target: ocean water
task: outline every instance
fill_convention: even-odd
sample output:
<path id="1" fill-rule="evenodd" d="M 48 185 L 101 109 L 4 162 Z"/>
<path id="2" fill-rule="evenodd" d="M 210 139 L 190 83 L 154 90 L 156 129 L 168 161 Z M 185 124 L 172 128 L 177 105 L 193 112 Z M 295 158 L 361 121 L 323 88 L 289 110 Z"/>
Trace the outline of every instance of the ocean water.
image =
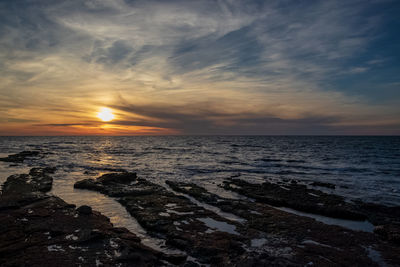
<path id="1" fill-rule="evenodd" d="M 165 180 L 174 180 L 194 182 L 221 196 L 234 198 L 239 196 L 218 187 L 224 179 L 234 176 L 256 183 L 267 181 L 285 181 L 289 179 L 295 179 L 307 184 L 316 181 L 332 183 L 336 185 L 336 190 L 323 188 L 319 189 L 341 195 L 350 201 L 356 199 L 393 206 L 400 205 L 400 137 L 380 137 L 284 136 L 173 136 L 151 137 L 0 137 L 0 157 L 26 150 L 41 150 L 45 157 L 30 160 L 16 166 L 0 162 L 0 183 L 4 182 L 10 174 L 27 172 L 31 167 L 44 166 L 52 166 L 57 167 L 52 193 L 61 197 L 68 202 L 79 205 L 88 204 L 110 217 L 114 223 L 134 228 L 136 232 L 143 232 L 124 209 L 114 200 L 98 193 L 83 190 L 73 189 L 74 182 L 86 178 L 94 178 L 113 170 L 120 169 L 137 172 L 139 176 L 165 186 Z"/>

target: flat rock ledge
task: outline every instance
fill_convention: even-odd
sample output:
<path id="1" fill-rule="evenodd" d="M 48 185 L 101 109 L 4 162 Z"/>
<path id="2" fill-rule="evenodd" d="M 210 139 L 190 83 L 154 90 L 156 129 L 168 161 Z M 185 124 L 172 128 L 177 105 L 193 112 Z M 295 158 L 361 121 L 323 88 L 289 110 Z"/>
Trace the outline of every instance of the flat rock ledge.
<path id="1" fill-rule="evenodd" d="M 97 179 L 86 179 L 75 183 L 75 188 L 94 190 L 116 198 L 140 224 L 152 236 L 166 240 L 166 244 L 169 248 L 184 251 L 189 256 L 183 266 L 199 266 L 205 264 L 213 266 L 301 266 L 290 259 L 291 255 L 290 250 L 284 242 L 275 246 L 274 251 L 283 251 L 280 255 L 257 250 L 251 247 L 251 238 L 259 235 L 258 231 L 248 231 L 239 223 L 228 220 L 209 210 L 195 204 L 185 197 L 176 194 L 159 185 L 150 182 L 142 178 L 138 178 L 135 173 L 110 173 L 102 176 Z"/>
<path id="2" fill-rule="evenodd" d="M 373 224 L 377 226 L 390 224 L 395 225 L 400 225 L 400 206 L 392 207 L 371 203 L 365 203 L 361 201 L 350 202 L 346 202 L 343 197 L 337 195 L 325 193 L 319 190 L 307 188 L 307 186 L 293 181 L 285 184 L 278 184 L 267 182 L 260 184 L 253 184 L 241 179 L 231 178 L 226 180 L 222 186 L 224 189 L 236 192 L 244 196 L 254 199 L 258 202 L 269 204 L 275 206 L 292 208 L 297 210 L 326 216 L 336 218 L 358 220 L 368 220 Z"/>
<path id="3" fill-rule="evenodd" d="M 184 265 L 189 266 L 198 266 L 202 264 L 208 264 L 212 266 L 400 266 L 400 247 L 376 234 L 351 230 L 337 226 L 323 224 L 312 219 L 295 215 L 278 210 L 261 201 L 237 200 L 222 198 L 195 184 L 166 181 L 167 187 L 155 184 L 132 173 L 109 173 L 96 179 L 86 179 L 76 183 L 75 188 L 94 190 L 115 198 L 122 204 L 150 235 L 165 239 L 169 248 L 184 250 L 189 256 Z M 209 205 L 225 213 L 216 213 L 202 206 Z M 392 229 L 381 229 L 382 232 L 389 233 Z M 202 205 L 194 204 L 197 199 Z"/>
<path id="4" fill-rule="evenodd" d="M 358 220 L 367 220 L 375 226 L 374 232 L 384 239 L 399 246 L 400 244 L 400 206 L 392 207 L 372 203 L 367 203 L 360 201 L 346 202 L 341 196 L 325 193 L 319 190 L 309 188 L 305 185 L 299 184 L 295 181 L 286 181 L 286 183 L 277 184 L 266 182 L 259 184 L 253 184 L 237 178 L 231 178 L 224 181 L 222 187 L 227 190 L 233 191 L 247 197 L 255 200 L 259 202 L 281 207 L 287 207 L 302 211 L 334 218 Z"/>
<path id="5" fill-rule="evenodd" d="M 52 168 L 34 168 L 27 174 L 11 175 L 4 184 L 0 200 L 0 266 L 163 266 L 170 265 L 169 261 L 176 264 L 181 259 L 165 255 L 142 245 L 138 237 L 124 228 L 113 227 L 108 218 L 86 206 L 76 209 L 74 205 L 69 204 L 57 197 L 46 194 L 51 188 L 52 180 L 50 174 L 56 170 Z"/>
<path id="6" fill-rule="evenodd" d="M 373 260 L 375 265 L 384 266 L 398 266 L 400 263 L 400 245 L 396 242 L 392 242 L 391 238 L 398 237 L 398 229 L 391 227 L 392 224 L 384 226 L 378 226 L 375 231 L 378 235 L 366 232 L 354 231 L 337 226 L 329 225 L 318 222 L 311 218 L 296 215 L 284 212 L 264 203 L 260 202 L 242 199 L 230 199 L 222 198 L 209 192 L 204 188 L 196 184 L 180 182 L 166 181 L 169 186 L 176 191 L 190 196 L 202 202 L 220 208 L 223 212 L 228 212 L 246 219 L 245 225 L 263 232 L 279 236 L 283 239 L 289 240 L 299 262 L 303 259 L 307 259 L 315 265 L 320 266 L 363 266 L 371 266 L 371 263 L 367 263 L 369 259 Z M 373 252 L 380 257 L 372 257 Z M 249 192 L 259 192 L 253 190 Z"/>

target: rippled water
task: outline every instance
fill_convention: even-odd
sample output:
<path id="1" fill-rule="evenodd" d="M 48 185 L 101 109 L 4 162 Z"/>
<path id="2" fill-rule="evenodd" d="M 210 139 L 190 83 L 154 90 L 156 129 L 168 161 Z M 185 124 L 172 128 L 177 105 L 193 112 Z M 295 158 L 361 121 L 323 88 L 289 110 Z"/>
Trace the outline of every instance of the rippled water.
<path id="1" fill-rule="evenodd" d="M 138 172 L 138 175 L 160 183 L 168 179 L 194 181 L 219 194 L 227 194 L 216 185 L 225 178 L 238 175 L 253 182 L 268 180 L 296 179 L 307 182 L 312 181 L 320 181 L 333 183 L 337 185 L 336 193 L 352 198 L 360 198 L 364 200 L 392 205 L 400 205 L 400 137 L 290 137 L 268 136 L 203 136 L 199 137 L 166 136 L 162 137 L 0 137 L 0 154 L 5 155 L 22 151 L 40 149 L 47 153 L 45 157 L 11 169 L 2 162 L 0 179 L 4 180 L 9 173 L 28 166 L 55 166 L 59 169 L 54 191 L 59 194 L 69 190 L 74 181 L 108 172 L 108 169 L 124 169 Z"/>
<path id="2" fill-rule="evenodd" d="M 205 187 L 210 191 L 224 197 L 239 198 L 237 194 L 223 190 L 218 186 L 224 179 L 234 176 L 256 183 L 264 181 L 284 181 L 288 179 L 297 179 L 307 184 L 313 181 L 329 182 L 338 186 L 330 192 L 344 196 L 349 200 L 354 199 L 391 205 L 400 205 L 400 137 L 300 137 L 256 136 L 165 136 L 163 137 L 0 137 L 0 157 L 26 150 L 42 150 L 44 157 L 30 160 L 18 165 L 0 162 L 0 183 L 4 182 L 10 174 L 28 172 L 30 167 L 45 166 L 54 166 L 58 169 L 55 175 L 52 193 L 59 196 L 68 202 L 78 205 L 88 204 L 105 215 L 117 226 L 125 227 L 140 236 L 145 244 L 162 250 L 163 241 L 149 237 L 146 232 L 128 212 L 115 200 L 96 192 L 74 189 L 73 185 L 76 181 L 90 177 L 93 178 L 114 170 L 123 169 L 137 172 L 139 176 L 165 186 L 165 180 L 186 181 L 194 182 Z M 210 207 L 193 199 L 195 203 L 220 213 L 216 207 Z M 238 220 L 225 214 L 219 214 L 229 219 Z M 356 229 L 363 229 L 356 224 Z"/>

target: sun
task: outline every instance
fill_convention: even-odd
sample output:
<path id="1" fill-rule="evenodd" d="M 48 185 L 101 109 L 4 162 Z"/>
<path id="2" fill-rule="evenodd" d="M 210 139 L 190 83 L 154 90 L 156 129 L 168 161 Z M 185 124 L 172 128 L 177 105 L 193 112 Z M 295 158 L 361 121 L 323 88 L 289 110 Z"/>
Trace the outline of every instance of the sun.
<path id="1" fill-rule="evenodd" d="M 114 119 L 114 114 L 113 114 L 111 109 L 104 107 L 102 109 L 101 107 L 99 114 L 98 112 L 97 117 L 101 119 L 102 121 L 106 122 L 110 121 Z"/>

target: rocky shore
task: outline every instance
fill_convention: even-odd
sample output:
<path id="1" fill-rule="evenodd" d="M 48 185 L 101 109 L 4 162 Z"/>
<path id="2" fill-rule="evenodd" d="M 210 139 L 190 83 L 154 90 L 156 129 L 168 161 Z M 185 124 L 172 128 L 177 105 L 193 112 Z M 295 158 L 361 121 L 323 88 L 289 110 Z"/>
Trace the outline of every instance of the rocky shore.
<path id="1" fill-rule="evenodd" d="M 276 184 L 265 182 L 261 184 L 252 184 L 233 176 L 219 186 L 224 189 L 242 195 L 240 199 L 223 198 L 194 183 L 167 181 L 163 184 L 156 184 L 133 173 L 122 170 L 105 174 L 95 179 L 85 179 L 75 183 L 74 188 L 96 191 L 115 199 L 122 204 L 146 231 L 148 235 L 165 241 L 165 246 L 175 252 L 168 254 L 146 247 L 136 235 L 123 228 L 114 227 L 106 217 L 88 206 L 76 207 L 49 193 L 52 187 L 55 168 L 31 168 L 28 174 L 10 175 L 3 185 L 0 197 L 0 266 L 400 266 L 400 208 L 361 202 L 350 202 L 339 196 L 318 190 L 322 187 L 334 190 L 335 185 L 314 182 L 308 186 L 294 181 L 288 181 Z M 286 212 L 277 207 L 291 208 L 295 210 L 335 218 L 355 220 L 367 220 L 375 226 L 374 232 L 357 231 L 334 225 L 328 225 L 311 218 Z M 25 151 L 0 160 L 15 163 L 22 163 L 25 159 L 42 156 L 34 151 Z"/>
<path id="2" fill-rule="evenodd" d="M 76 207 L 65 202 L 60 198 L 46 194 L 51 189 L 52 179 L 50 175 L 56 170 L 52 168 L 34 168 L 27 174 L 11 175 L 4 184 L 0 200 L 0 266 L 158 266 L 169 265 L 168 261 L 176 264 L 176 259 L 172 256 L 165 255 L 142 245 L 139 238 L 124 228 L 116 228 L 110 223 L 108 218 L 86 206 Z"/>
<path id="3" fill-rule="evenodd" d="M 388 224 L 395 224 L 400 225 L 400 207 L 389 207 L 372 203 L 356 202 L 346 202 L 343 197 L 336 195 L 325 193 L 319 190 L 309 188 L 305 185 L 292 180 L 287 183 L 276 184 L 268 182 L 260 184 L 252 184 L 240 179 L 232 178 L 224 182 L 223 188 L 227 190 L 233 191 L 250 198 L 254 199 L 258 202 L 266 203 L 271 205 L 289 207 L 301 211 L 324 215 L 335 218 L 362 220 L 368 220 L 375 225 Z M 323 186 L 327 187 L 328 183 L 314 183 L 311 185 Z"/>
<path id="4" fill-rule="evenodd" d="M 8 155 L 7 157 L 1 158 L 0 157 L 0 161 L 14 163 L 20 163 L 24 162 L 25 159 L 38 156 L 41 153 L 38 151 L 23 151 L 21 152 L 16 154 Z"/>
<path id="5" fill-rule="evenodd" d="M 222 198 L 194 184 L 168 181 L 166 183 L 172 190 L 137 177 L 135 173 L 114 173 L 104 175 L 95 180 L 87 179 L 75 183 L 76 188 L 99 191 L 111 197 L 116 197 L 150 234 L 166 239 L 169 246 L 183 250 L 198 263 L 220 266 L 301 266 L 309 265 L 326 266 L 395 266 L 400 264 L 400 247 L 394 243 L 377 234 L 351 230 L 337 226 L 323 224 L 310 218 L 299 216 L 275 209 L 263 201 L 235 200 Z M 232 214 L 242 219 L 241 221 L 230 220 L 216 213 L 194 204 L 188 197 L 217 208 L 224 212 Z M 248 193 L 253 192 L 261 192 L 251 188 Z M 186 194 L 183 196 L 173 191 Z"/>

